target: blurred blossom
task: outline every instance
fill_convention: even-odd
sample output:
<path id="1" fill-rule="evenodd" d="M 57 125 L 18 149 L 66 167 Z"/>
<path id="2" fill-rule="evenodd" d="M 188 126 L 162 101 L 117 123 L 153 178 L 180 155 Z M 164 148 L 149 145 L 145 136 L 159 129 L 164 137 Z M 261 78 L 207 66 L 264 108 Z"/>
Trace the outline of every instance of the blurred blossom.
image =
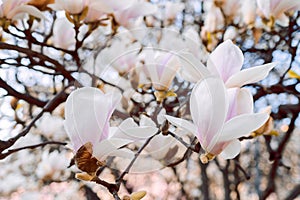
<path id="1" fill-rule="evenodd" d="M 63 152 L 54 151 L 50 153 L 46 151 L 44 151 L 42 155 L 41 161 L 38 165 L 36 172 L 38 178 L 43 179 L 57 180 L 61 180 L 62 177 L 61 177 L 67 168 L 69 164 L 69 159 L 65 156 Z"/>
<path id="2" fill-rule="evenodd" d="M 206 153 L 201 155 L 201 161 L 205 163 L 212 159 L 217 155 L 221 154 L 222 158 L 229 159 L 234 158 L 240 151 L 240 143 L 238 139 L 240 137 L 248 135 L 265 123 L 268 118 L 268 114 L 264 113 L 253 114 L 249 112 L 253 106 L 252 97 L 249 92 L 241 91 L 243 93 L 236 93 L 236 91 L 227 91 L 223 82 L 219 77 L 207 77 L 197 83 L 197 84 L 193 89 L 190 100 L 190 108 L 192 117 L 194 124 L 188 121 L 170 116 L 166 116 L 170 122 L 194 134 L 197 138 L 205 152 Z"/>
<path id="3" fill-rule="evenodd" d="M 258 8 L 261 12 L 263 16 L 263 17 L 269 20 L 269 26 L 273 26 L 275 22 L 275 21 L 282 26 L 288 26 L 289 21 L 289 17 L 286 14 L 286 13 L 299 10 L 300 8 L 300 1 L 298 0 L 256 0 Z"/>
<path id="4" fill-rule="evenodd" d="M 25 4 L 30 0 L 3 0 L 5 1 L 1 1 L 0 14 L 0 18 L 4 18 L 15 21 L 15 20 L 20 19 L 22 19 L 28 14 L 38 18 L 44 18 L 44 17 L 43 13 L 33 6 Z"/>
<path id="5" fill-rule="evenodd" d="M 233 26 L 229 26 L 226 30 L 223 37 L 224 37 L 224 40 L 235 40 L 238 35 L 238 31 L 237 33 L 238 30 Z"/>
<path id="6" fill-rule="evenodd" d="M 256 15 L 256 1 L 252 0 L 241 0 L 241 12 L 242 18 L 244 23 L 248 25 L 253 25 L 255 21 Z"/>
<path id="7" fill-rule="evenodd" d="M 141 47 L 142 46 L 138 43 L 126 43 L 122 40 L 115 40 L 110 47 L 103 49 L 97 57 L 96 60 L 96 66 L 102 68 L 100 67 L 105 68 L 102 70 L 106 70 L 107 67 L 111 67 L 115 69 L 120 75 L 125 75 L 125 74 L 130 72 L 130 70 L 134 68 L 137 61 L 138 53 Z"/>
<path id="8" fill-rule="evenodd" d="M 168 1 L 161 4 L 162 9 L 157 10 L 157 13 L 154 15 L 157 15 L 158 18 L 165 21 L 166 23 L 171 22 L 176 18 L 177 14 L 181 13 L 185 7 L 184 3 L 180 2 L 172 2 Z"/>
<path id="9" fill-rule="evenodd" d="M 72 14 L 77 14 L 81 13 L 86 6 L 87 6 L 89 1 L 87 0 L 55 0 L 55 3 L 47 6 L 51 8 L 52 9 L 57 11 L 60 10 L 64 10 L 69 13 Z"/>
<path id="10" fill-rule="evenodd" d="M 132 27 L 133 23 L 132 22 L 137 19 L 137 18 L 155 13 L 157 9 L 157 6 L 148 2 L 133 1 L 131 5 L 130 3 L 127 8 L 120 9 L 114 12 L 114 16 L 117 23 L 123 26 L 128 28 Z"/>
<path id="11" fill-rule="evenodd" d="M 155 52 L 152 50 L 148 50 L 144 52 L 145 54 L 145 67 L 146 71 L 150 78 L 154 88 L 159 91 L 168 91 L 171 84 L 176 74 L 180 67 L 180 63 L 179 60 L 175 54 L 171 53 L 159 52 Z"/>
<path id="12" fill-rule="evenodd" d="M 48 114 L 47 112 L 40 120 L 39 125 L 40 126 L 38 126 L 42 133 L 42 134 L 48 138 L 52 138 L 54 140 L 60 141 L 65 139 L 67 135 L 66 134 L 64 130 L 63 123 L 63 119 L 60 117 Z"/>
<path id="13" fill-rule="evenodd" d="M 73 50 L 75 47 L 76 40 L 75 39 L 75 31 L 71 22 L 64 17 L 63 18 L 59 18 L 55 20 L 53 30 L 53 42 L 54 46 L 65 49 Z"/>

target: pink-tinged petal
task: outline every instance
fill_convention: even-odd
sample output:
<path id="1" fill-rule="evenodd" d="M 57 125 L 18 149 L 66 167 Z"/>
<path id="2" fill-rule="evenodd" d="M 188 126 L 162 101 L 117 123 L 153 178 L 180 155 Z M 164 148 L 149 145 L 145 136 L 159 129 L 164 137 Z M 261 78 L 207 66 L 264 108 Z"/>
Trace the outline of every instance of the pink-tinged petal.
<path id="1" fill-rule="evenodd" d="M 107 139 L 102 141 L 99 143 L 97 143 L 93 144 L 93 154 L 97 159 L 101 160 L 105 160 L 105 157 L 110 155 L 120 148 L 121 147 L 132 142 L 132 140 L 121 139 L 117 138 L 110 138 L 112 139 Z"/>
<path id="2" fill-rule="evenodd" d="M 213 73 L 215 73 L 215 69 L 217 69 L 218 74 L 223 80 L 225 82 L 234 74 L 240 71 L 244 61 L 244 57 L 242 52 L 237 46 L 233 44 L 231 40 L 226 40 L 226 41 L 222 43 L 210 54 L 209 58 L 209 62 L 207 68 Z"/>
<path id="3" fill-rule="evenodd" d="M 166 119 L 172 124 L 176 126 L 192 133 L 196 136 L 197 136 L 197 126 L 191 122 L 188 121 L 183 119 L 174 117 L 167 115 L 165 115 Z"/>
<path id="4" fill-rule="evenodd" d="M 59 18 L 55 20 L 53 30 L 53 42 L 54 46 L 65 49 L 75 49 L 75 42 L 76 44 L 75 35 L 75 31 L 73 27 L 73 24 L 68 21 L 64 16 L 63 18 Z"/>
<path id="5" fill-rule="evenodd" d="M 110 1 L 104 0 L 92 1 L 89 5 L 89 7 L 93 7 L 96 10 L 98 10 L 102 12 L 111 13 L 114 11 L 121 10 L 123 10 L 127 8 L 133 4 L 134 2 L 134 0 L 121 0 L 123 1 L 117 0 L 108 0 Z"/>
<path id="6" fill-rule="evenodd" d="M 122 122 L 118 128 L 119 128 L 116 133 L 111 137 L 114 138 L 121 138 L 130 140 L 134 141 L 148 138 L 157 133 L 158 129 L 157 127 L 153 126 L 139 126 L 134 122 L 132 118 L 128 118 Z"/>
<path id="7" fill-rule="evenodd" d="M 167 54 L 163 56 L 165 57 L 161 60 L 158 60 L 158 66 L 159 83 L 158 85 L 163 88 L 169 88 L 176 74 L 180 67 L 180 63 L 178 58 L 176 57 L 178 56 L 173 55 L 170 53 Z M 154 86 L 155 88 L 155 85 Z"/>
<path id="8" fill-rule="evenodd" d="M 86 87 L 87 88 L 82 88 L 75 91 L 70 94 L 66 102 L 65 111 L 65 124 L 66 130 L 75 149 L 76 150 L 82 145 L 88 142 L 96 143 L 100 140 L 107 138 L 108 136 L 109 119 L 116 105 L 120 100 L 121 97 L 120 94 L 105 94 L 98 89 L 94 88 Z"/>
<path id="9" fill-rule="evenodd" d="M 233 118 L 225 123 L 221 135 L 220 133 L 219 142 L 221 142 L 228 141 L 239 138 L 243 136 L 247 136 L 248 135 L 252 132 L 260 127 L 268 120 L 269 116 L 268 114 L 264 113 L 258 113 L 254 114 L 245 114 L 237 116 Z"/>
<path id="10" fill-rule="evenodd" d="M 225 84 L 227 88 L 236 87 L 240 87 L 246 84 L 254 83 L 266 78 L 270 71 L 274 68 L 276 64 L 274 63 L 269 63 L 263 65 L 249 68 L 241 71 L 235 74 L 231 77 L 228 80 Z"/>
<path id="11" fill-rule="evenodd" d="M 197 127 L 197 137 L 201 144 L 204 149 L 213 147 L 218 140 L 218 135 L 224 123 L 226 116 L 228 108 L 228 101 L 227 94 L 225 86 L 223 82 L 220 78 L 211 76 L 204 79 L 196 84 L 192 91 L 190 99 L 190 109 L 193 120 Z"/>
<path id="12" fill-rule="evenodd" d="M 271 1 L 273 0 L 256 0 L 258 8 L 262 11 L 263 15 L 267 18 L 269 18 L 271 13 Z"/>
<path id="13" fill-rule="evenodd" d="M 187 81 L 193 82 L 197 82 L 199 81 L 210 74 L 210 73 L 206 67 L 192 54 L 188 52 L 180 52 L 179 55 L 182 68 L 181 69 L 181 74 L 183 78 Z"/>
<path id="14" fill-rule="evenodd" d="M 236 116 L 242 114 L 249 114 L 253 112 L 253 97 L 248 89 L 244 88 L 240 89 L 241 88 L 231 88 L 227 90 L 229 102 L 229 107 L 227 116 L 226 121 L 227 121 Z"/>
<path id="15" fill-rule="evenodd" d="M 225 159 L 232 159 L 238 155 L 240 153 L 241 145 L 240 141 L 237 139 L 235 139 L 231 141 L 220 154 L 221 157 Z"/>
<path id="16" fill-rule="evenodd" d="M 14 16 L 16 16 L 18 14 L 25 13 L 30 15 L 41 19 L 45 19 L 45 17 L 42 12 L 35 7 L 34 6 L 26 5 L 22 5 L 17 8 L 13 10 L 15 11 L 13 12 L 9 12 L 8 16 L 6 17 L 8 18 L 15 19 Z"/>
<path id="17" fill-rule="evenodd" d="M 153 14 L 157 11 L 157 6 L 147 2 L 136 2 L 131 6 L 127 8 L 124 10 L 120 10 L 114 13 L 115 18 L 118 23 L 126 27 L 131 19 L 134 19 L 138 17 Z"/>
<path id="18" fill-rule="evenodd" d="M 237 111 L 238 111 L 237 114 L 239 115 L 244 114 L 248 114 L 253 113 L 253 97 L 250 91 L 246 88 L 241 88 L 239 91 L 237 98 L 238 98 Z"/>
<path id="19" fill-rule="evenodd" d="M 299 0 L 282 0 L 278 2 L 277 3 L 275 7 L 274 6 L 273 12 L 275 17 L 279 17 L 281 15 L 285 13 L 283 12 L 289 11 L 294 9 L 299 8 L 300 4 Z"/>

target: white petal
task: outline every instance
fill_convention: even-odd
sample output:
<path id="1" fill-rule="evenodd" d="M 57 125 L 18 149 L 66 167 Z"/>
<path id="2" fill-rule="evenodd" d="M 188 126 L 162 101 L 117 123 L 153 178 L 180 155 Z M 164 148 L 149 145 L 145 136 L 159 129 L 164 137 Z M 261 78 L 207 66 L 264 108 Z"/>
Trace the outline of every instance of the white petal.
<path id="1" fill-rule="evenodd" d="M 33 6 L 27 5 L 23 5 L 19 6 L 15 11 L 15 14 L 22 13 L 28 13 L 28 14 L 38 18 L 45 19 L 45 17 L 42 12 Z"/>
<path id="2" fill-rule="evenodd" d="M 156 125 L 154 121 L 150 118 L 144 115 L 141 115 L 140 123 L 139 121 L 140 126 L 151 126 L 156 127 Z"/>
<path id="3" fill-rule="evenodd" d="M 132 118 L 128 118 L 122 122 L 118 128 L 117 132 L 113 135 L 113 138 L 121 138 L 131 140 L 133 141 L 138 140 L 145 139 L 150 137 L 156 133 L 157 133 L 158 129 L 157 127 L 153 126 L 139 126 L 134 122 Z"/>
<path id="4" fill-rule="evenodd" d="M 181 64 L 182 64 L 181 74 L 183 78 L 187 81 L 193 82 L 197 82 L 203 78 L 209 75 L 210 73 L 206 67 L 192 54 L 188 52 L 180 52 L 179 55 Z"/>
<path id="5" fill-rule="evenodd" d="M 66 102 L 65 111 L 65 124 L 66 130 L 69 136 L 74 147 L 78 148 L 87 142 L 91 142 L 94 144 L 99 141 L 108 137 L 109 130 L 109 119 L 115 107 L 120 100 L 121 97 L 120 94 L 105 94 L 98 89 L 87 87 L 83 87 L 85 88 L 78 89 L 70 94 Z"/>
<path id="6" fill-rule="evenodd" d="M 260 127 L 266 122 L 269 117 L 269 115 L 265 113 L 257 113 L 255 114 L 244 114 L 233 118 L 225 123 L 221 135 L 220 133 L 219 142 L 225 141 L 229 141 L 233 139 L 236 139 L 240 137 L 248 135 L 252 132 Z"/>
<path id="7" fill-rule="evenodd" d="M 227 114 L 228 106 L 228 99 L 226 90 L 223 82 L 220 78 L 211 76 L 204 79 L 196 84 L 192 91 L 190 99 L 190 109 L 193 120 L 197 127 L 197 137 L 201 144 L 204 149 L 208 149 L 213 147 L 218 140 L 218 135 L 224 123 Z M 215 139 L 212 141 L 213 137 Z"/>
<path id="8" fill-rule="evenodd" d="M 105 157 L 110 155 L 110 154 L 114 152 L 119 148 L 133 141 L 130 140 L 113 138 L 110 139 L 107 139 L 93 145 L 93 154 L 97 159 L 101 160 L 105 159 Z"/>
<path id="9" fill-rule="evenodd" d="M 263 65 L 249 68 L 241 71 L 235 74 L 231 77 L 230 77 L 226 83 L 226 87 L 230 88 L 231 87 L 240 87 L 246 84 L 253 83 L 257 82 L 265 78 L 269 73 L 275 66 L 277 64 L 273 63 L 270 63 Z"/>
<path id="10" fill-rule="evenodd" d="M 262 11 L 263 15 L 267 18 L 269 18 L 271 13 L 270 14 L 271 10 L 271 0 L 256 0 L 258 8 Z"/>
<path id="11" fill-rule="evenodd" d="M 248 89 L 244 88 L 240 89 L 241 88 L 229 88 L 231 89 L 227 89 L 227 91 L 229 99 L 229 107 L 227 116 L 226 121 L 238 115 L 243 114 L 249 114 L 253 112 L 253 97 Z"/>
<path id="12" fill-rule="evenodd" d="M 253 113 L 253 97 L 250 91 L 246 88 L 241 88 L 239 91 L 237 98 L 238 98 L 238 102 L 237 107 L 238 105 L 237 112 L 238 115 L 243 114 L 248 114 Z"/>
<path id="13" fill-rule="evenodd" d="M 225 159 L 232 159 L 238 155 L 240 153 L 241 145 L 240 141 L 237 139 L 233 140 L 228 144 L 228 145 L 220 154 L 221 157 Z"/>
<path id="14" fill-rule="evenodd" d="M 234 74 L 240 71 L 244 61 L 244 57 L 242 52 L 237 46 L 233 44 L 231 40 L 226 40 L 226 41 L 222 43 L 210 54 L 209 58 L 210 62 L 212 62 L 216 68 L 220 77 L 222 77 L 223 81 L 226 82 L 230 76 L 231 77 Z M 212 66 L 213 65 L 209 65 L 207 66 L 209 70 Z M 214 72 L 214 70 L 210 71 Z"/>
<path id="15" fill-rule="evenodd" d="M 191 122 L 188 121 L 183 119 L 174 117 L 167 115 L 165 115 L 166 119 L 172 124 L 183 129 L 192 133 L 196 136 L 197 130 L 197 129 L 196 125 Z"/>

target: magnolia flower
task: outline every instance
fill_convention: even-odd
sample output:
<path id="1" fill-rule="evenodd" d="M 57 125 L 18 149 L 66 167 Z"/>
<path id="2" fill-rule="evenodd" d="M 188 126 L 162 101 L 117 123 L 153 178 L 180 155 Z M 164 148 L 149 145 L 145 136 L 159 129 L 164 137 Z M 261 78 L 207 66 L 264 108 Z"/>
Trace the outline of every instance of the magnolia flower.
<path id="1" fill-rule="evenodd" d="M 140 49 L 141 48 L 139 43 L 131 43 L 125 44 L 127 43 L 122 40 L 115 40 L 109 48 L 106 48 L 102 50 L 99 54 L 96 59 L 97 66 L 100 67 L 105 67 L 103 68 L 111 67 L 115 69 L 120 75 L 125 75 L 123 74 L 129 73 L 130 70 L 134 68 L 137 61 L 137 55 Z"/>
<path id="2" fill-rule="evenodd" d="M 118 148 L 137 139 L 143 139 L 152 135 L 157 131 L 157 127 L 138 127 L 131 118 L 125 120 L 119 127 L 121 128 L 114 127 L 110 127 L 109 120 L 118 103 L 120 102 L 121 96 L 119 93 L 109 93 L 105 94 L 99 89 L 89 87 L 85 87 L 77 90 L 71 93 L 66 102 L 65 113 L 65 128 L 75 152 L 76 152 L 84 145 L 88 144 L 87 148 L 93 152 L 89 152 L 100 161 L 104 160 L 106 156 L 117 152 Z"/>
<path id="3" fill-rule="evenodd" d="M 28 14 L 38 18 L 44 18 L 44 16 L 38 9 L 33 6 L 27 5 L 25 4 L 30 0 L 8 0 L 1 2 L 0 13 L 0 18 L 6 18 L 14 21 L 15 20 L 24 18 L 24 15 Z"/>
<path id="4" fill-rule="evenodd" d="M 233 44 L 231 40 L 227 40 L 220 44 L 209 56 L 207 63 L 207 69 L 198 61 L 191 55 L 186 53 L 181 56 L 190 62 L 183 63 L 184 70 L 186 70 L 185 74 L 189 73 L 191 77 L 190 79 L 191 81 L 200 80 L 209 74 L 213 75 L 218 76 L 222 79 L 225 84 L 227 88 L 238 87 L 248 84 L 257 82 L 263 79 L 267 76 L 271 69 L 273 69 L 276 63 L 270 63 L 242 70 L 241 69 L 244 61 L 244 57 L 242 52 L 237 46 Z"/>
<path id="5" fill-rule="evenodd" d="M 175 55 L 171 53 L 157 52 L 155 55 L 153 51 L 146 51 L 145 60 L 145 68 L 150 78 L 154 88 L 159 91 L 165 91 L 169 90 L 169 88 L 176 74 L 180 67 L 180 63 L 179 60 L 176 55 Z"/>
<path id="6" fill-rule="evenodd" d="M 73 24 L 70 22 L 64 17 L 63 18 L 59 18 L 55 20 L 53 30 L 53 43 L 55 47 L 57 47 L 65 49 L 74 49 L 75 47 L 76 40 L 75 39 L 75 31 L 73 27 Z"/>
<path id="7" fill-rule="evenodd" d="M 256 16 L 256 2 L 252 0 L 243 0 L 243 2 L 241 4 L 241 13 L 244 23 L 248 25 L 254 24 Z"/>
<path id="8" fill-rule="evenodd" d="M 300 1 L 298 0 L 256 0 L 258 8 L 259 8 L 265 18 L 269 19 L 272 23 L 269 25 L 273 26 L 275 20 L 277 20 L 278 24 L 279 24 L 283 26 L 288 26 L 289 20 L 288 15 L 287 17 L 285 13 L 291 11 L 299 10 L 300 8 Z"/>
<path id="9" fill-rule="evenodd" d="M 84 8 L 88 5 L 88 0 L 55 0 L 55 3 L 47 6 L 56 11 L 60 10 L 64 10 L 69 13 L 72 14 L 78 14 L 82 12 Z"/>
<path id="10" fill-rule="evenodd" d="M 124 9 L 120 9 L 116 11 L 113 13 L 116 21 L 118 24 L 128 28 L 132 26 L 132 20 L 134 20 L 139 17 L 148 15 L 153 14 L 156 12 L 157 8 L 157 6 L 147 2 L 144 2 L 134 1 L 131 5 Z"/>
<path id="11" fill-rule="evenodd" d="M 196 136 L 205 152 L 201 157 L 202 162 L 205 163 L 212 159 L 220 153 L 223 158 L 228 159 L 234 158 L 240 151 L 240 143 L 238 138 L 249 134 L 264 124 L 268 118 L 268 114 L 264 113 L 251 114 L 253 103 L 250 93 L 243 90 L 239 91 L 230 89 L 230 91 L 227 91 L 223 82 L 219 77 L 211 76 L 200 80 L 193 89 L 190 99 L 190 109 L 193 123 L 185 120 L 169 116 L 165 116 L 171 123 L 192 133 Z"/>

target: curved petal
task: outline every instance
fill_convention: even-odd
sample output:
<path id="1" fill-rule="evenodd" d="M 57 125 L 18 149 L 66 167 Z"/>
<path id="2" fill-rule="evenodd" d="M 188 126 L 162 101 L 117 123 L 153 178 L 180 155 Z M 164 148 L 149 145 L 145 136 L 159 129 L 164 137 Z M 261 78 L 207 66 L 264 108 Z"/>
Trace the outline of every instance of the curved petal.
<path id="1" fill-rule="evenodd" d="M 16 9 L 13 11 L 15 11 L 14 14 L 15 15 L 19 13 L 26 13 L 33 16 L 41 19 L 45 19 L 45 17 L 42 12 L 35 7 L 34 6 L 26 5 L 22 5 L 20 6 Z M 6 16 L 9 18 L 13 18 L 15 16 Z M 11 13 L 8 14 L 11 15 Z"/>
<path id="2" fill-rule="evenodd" d="M 197 127 L 197 137 L 201 144 L 204 149 L 208 149 L 208 146 L 213 147 L 218 140 L 218 135 L 224 123 L 227 114 L 228 106 L 228 102 L 227 93 L 223 82 L 220 78 L 211 76 L 204 79 L 196 84 L 192 91 L 190 101 L 190 109 L 193 120 Z M 213 137 L 214 139 L 212 143 Z"/>
<path id="3" fill-rule="evenodd" d="M 233 140 L 232 140 L 220 154 L 221 157 L 225 159 L 232 159 L 238 155 L 240 153 L 241 145 L 240 141 L 237 139 Z"/>
<path id="4" fill-rule="evenodd" d="M 240 137 L 248 135 L 252 132 L 256 130 L 260 127 L 268 120 L 269 116 L 268 114 L 264 113 L 257 113 L 255 114 L 245 114 L 237 116 L 233 118 L 225 123 L 221 135 L 220 133 L 219 142 L 224 142 L 239 138 Z"/>
<path id="5" fill-rule="evenodd" d="M 271 13 L 271 0 L 256 0 L 258 8 L 262 11 L 263 15 L 267 18 L 269 18 Z"/>
<path id="6" fill-rule="evenodd" d="M 249 114 L 253 112 L 253 97 L 248 89 L 244 88 L 231 88 L 227 90 L 229 102 L 229 107 L 227 116 L 226 121 L 227 121 L 236 116 L 242 114 Z"/>
<path id="7" fill-rule="evenodd" d="M 167 115 L 165 115 L 166 119 L 172 124 L 183 129 L 192 133 L 196 136 L 197 136 L 197 126 L 191 122 L 188 121 L 183 119 L 174 117 Z"/>
<path id="8" fill-rule="evenodd" d="M 158 129 L 157 127 L 153 126 L 139 126 L 134 122 L 132 118 L 128 118 L 122 122 L 118 128 L 117 132 L 111 137 L 114 138 L 121 138 L 130 140 L 134 141 L 137 140 L 145 139 L 150 137 L 156 133 L 157 133 Z"/>
<path id="9" fill-rule="evenodd" d="M 254 113 L 253 112 L 253 97 L 250 91 L 246 88 L 241 88 L 239 91 L 237 98 L 238 98 L 237 111 L 237 115 L 246 114 Z"/>
<path id="10" fill-rule="evenodd" d="M 110 155 L 121 147 L 133 141 L 130 140 L 114 138 L 110 138 L 112 139 L 106 139 L 100 142 L 93 145 L 93 155 L 100 161 L 105 159 L 105 157 Z"/>
<path id="11" fill-rule="evenodd" d="M 241 71 L 235 74 L 231 77 L 230 77 L 226 83 L 226 87 L 230 88 L 231 87 L 240 87 L 246 84 L 253 83 L 257 82 L 265 78 L 269 73 L 275 66 L 277 64 L 273 63 L 270 63 L 263 65 L 249 68 Z"/>
<path id="12" fill-rule="evenodd" d="M 179 55 L 182 69 L 181 70 L 181 74 L 183 78 L 187 81 L 193 82 L 197 82 L 204 78 L 205 77 L 207 77 L 210 73 L 206 67 L 192 54 L 188 52 L 180 52 Z"/>
<path id="13" fill-rule="evenodd" d="M 237 46 L 233 44 L 231 40 L 226 40 L 226 41 L 222 43 L 210 54 L 209 58 L 210 62 L 208 62 L 207 66 L 209 70 L 213 73 L 215 73 L 215 69 L 217 70 L 218 74 L 223 80 L 225 82 L 234 74 L 240 71 L 244 61 L 244 57 L 242 52 Z"/>
<path id="14" fill-rule="evenodd" d="M 92 142 L 93 146 L 99 140 L 107 138 L 109 131 L 109 119 L 116 105 L 120 101 L 121 95 L 119 94 L 104 94 L 101 90 L 94 88 L 87 87 L 76 90 L 70 94 L 66 102 L 65 111 L 65 124 L 66 130 L 68 134 L 75 149 L 76 150 L 82 145 L 88 142 Z"/>

